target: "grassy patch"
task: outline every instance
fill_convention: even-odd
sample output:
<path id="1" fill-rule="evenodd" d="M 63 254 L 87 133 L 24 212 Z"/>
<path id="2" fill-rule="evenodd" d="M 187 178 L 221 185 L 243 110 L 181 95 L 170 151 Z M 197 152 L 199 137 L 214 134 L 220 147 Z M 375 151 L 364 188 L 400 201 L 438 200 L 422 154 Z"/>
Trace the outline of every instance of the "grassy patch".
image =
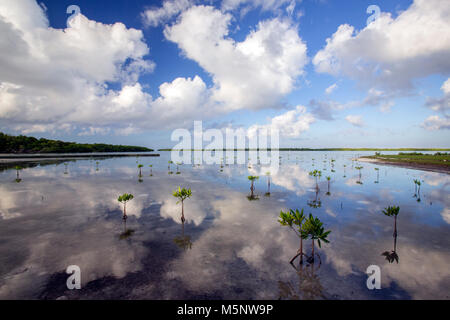
<path id="1" fill-rule="evenodd" d="M 415 152 L 413 153 L 400 153 L 396 155 L 387 155 L 379 154 L 372 156 L 366 156 L 362 158 L 376 159 L 384 161 L 394 162 L 415 164 L 432 165 L 437 165 L 449 167 L 450 165 L 450 154 L 446 153 L 424 154 Z"/>

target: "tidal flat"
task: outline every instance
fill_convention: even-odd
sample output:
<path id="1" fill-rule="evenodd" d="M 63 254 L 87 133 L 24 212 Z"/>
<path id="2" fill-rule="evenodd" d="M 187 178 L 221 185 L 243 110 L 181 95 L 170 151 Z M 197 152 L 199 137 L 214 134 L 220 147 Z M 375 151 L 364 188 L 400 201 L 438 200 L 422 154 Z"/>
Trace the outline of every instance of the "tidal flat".
<path id="1" fill-rule="evenodd" d="M 243 165 L 207 165 L 169 164 L 170 152 L 161 152 L 161 157 L 138 157 L 91 159 L 33 165 L 16 170 L 13 166 L 0 171 L 0 299 L 449 299 L 450 285 L 450 178 L 448 174 L 354 161 L 360 157 L 374 152 L 295 152 L 282 151 L 279 172 L 268 174 L 268 169 L 255 160 Z M 278 222 L 280 210 L 304 209 L 305 214 L 320 218 L 329 234 L 329 242 L 315 248 L 320 257 L 320 263 L 289 264 L 299 247 L 299 237 Z M 66 268 L 75 264 L 81 269 L 81 290 L 68 290 Z M 381 271 L 381 289 L 368 290 L 366 269 L 371 265 L 378 265 Z M 172 194 L 179 186 L 192 189 L 192 196 L 184 201 L 185 224 L 180 221 L 181 205 Z M 400 208 L 397 220 L 397 236 L 393 238 L 394 220 L 383 214 L 383 209 L 394 205 Z M 133 194 L 134 198 L 127 203 L 127 220 L 122 219 L 122 204 L 116 200 L 123 193 Z M 323 175 L 317 180 L 308 173 L 319 169 Z M 303 242 L 304 253 L 310 254 L 311 242 Z M 257 177 L 252 191 L 249 176 Z M 421 181 L 419 192 L 415 181 Z M 396 260 L 388 259 L 395 252 Z"/>

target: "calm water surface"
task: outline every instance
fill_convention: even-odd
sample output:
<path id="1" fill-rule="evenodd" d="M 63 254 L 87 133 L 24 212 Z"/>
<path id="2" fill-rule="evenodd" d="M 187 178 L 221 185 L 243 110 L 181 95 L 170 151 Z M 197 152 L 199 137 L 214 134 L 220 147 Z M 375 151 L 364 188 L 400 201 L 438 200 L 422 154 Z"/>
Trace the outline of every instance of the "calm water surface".
<path id="1" fill-rule="evenodd" d="M 0 172 L 0 299 L 53 299 L 64 297 L 71 299 L 379 299 L 449 299 L 450 285 L 450 175 L 444 174 L 362 163 L 361 179 L 352 159 L 355 152 L 282 152 L 281 169 L 271 177 L 270 196 L 265 195 L 268 190 L 266 168 L 256 165 L 229 165 L 222 168 L 218 165 L 180 165 L 178 175 L 176 165 L 171 166 L 172 174 L 168 174 L 169 153 L 163 152 L 160 158 L 116 158 L 97 161 L 85 160 L 27 168 L 20 171 L 20 183 L 16 182 L 16 171 L 11 169 Z M 278 223 L 279 211 L 289 208 L 298 208 L 319 217 L 331 232 L 328 243 L 317 249 L 322 262 L 295 268 L 288 263 L 298 250 L 299 240 L 294 232 Z M 390 205 L 399 205 L 398 234 L 395 250 L 399 260 L 391 263 L 381 253 L 394 251 L 393 218 L 384 215 L 381 210 Z M 70 291 L 66 286 L 66 267 L 77 264 L 81 269 L 82 289 Z M 192 197 L 185 201 L 186 224 L 180 222 L 181 206 L 171 194 L 179 185 L 193 189 Z M 381 290 L 368 290 L 366 270 L 369 265 L 378 265 L 381 269 Z M 134 194 L 134 198 L 127 206 L 128 219 L 124 225 L 121 206 L 116 197 L 126 192 Z M 259 175 L 256 185 L 258 200 L 248 201 L 250 184 L 247 175 Z M 307 173 L 315 168 L 323 171 L 319 184 L 320 191 L 316 195 L 314 178 Z M 421 179 L 420 202 L 415 196 L 413 179 Z M 138 181 L 137 161 L 144 165 L 142 179 Z M 304 243 L 305 252 L 310 253 L 310 240 Z M 325 176 L 331 176 L 330 190 Z"/>

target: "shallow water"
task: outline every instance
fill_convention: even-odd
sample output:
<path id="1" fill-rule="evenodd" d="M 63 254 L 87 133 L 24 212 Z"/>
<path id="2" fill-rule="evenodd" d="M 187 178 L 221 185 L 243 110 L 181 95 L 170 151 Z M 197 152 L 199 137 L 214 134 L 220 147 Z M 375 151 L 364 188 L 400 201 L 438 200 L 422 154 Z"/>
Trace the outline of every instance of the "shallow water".
<path id="1" fill-rule="evenodd" d="M 16 183 L 16 170 L 0 171 L 0 299 L 55 299 L 63 296 L 73 299 L 393 299 L 449 299 L 450 285 L 450 220 L 449 175 L 416 170 L 362 163 L 361 180 L 352 160 L 356 152 L 283 152 L 279 171 L 271 176 L 271 194 L 267 197 L 267 169 L 257 165 L 229 165 L 221 169 L 219 165 L 181 165 L 179 175 L 174 164 L 170 167 L 174 174 L 168 174 L 169 152 L 162 152 L 160 158 L 116 158 L 97 161 L 81 160 L 22 169 L 20 173 L 21 182 Z M 329 243 L 315 250 L 321 255 L 314 265 L 305 264 L 300 271 L 288 263 L 299 248 L 299 240 L 295 233 L 277 222 L 280 209 L 297 208 L 319 217 L 330 232 Z M 394 250 L 394 218 L 383 215 L 382 210 L 389 205 L 400 206 L 396 252 L 400 261 L 389 263 L 381 253 Z M 65 269 L 70 265 L 78 265 L 81 269 L 82 290 L 67 290 Z M 180 222 L 181 206 L 171 194 L 179 185 L 193 189 L 192 197 L 185 201 L 186 224 Z M 381 290 L 368 290 L 366 268 L 377 264 L 381 270 Z M 128 203 L 126 227 L 122 219 L 122 208 L 116 197 L 125 192 L 134 194 L 134 199 Z M 315 182 L 308 172 L 315 169 L 322 170 L 316 208 L 309 206 L 316 199 Z M 256 185 L 258 200 L 248 201 L 250 184 L 247 175 L 259 175 Z M 421 179 L 420 202 L 415 196 L 413 179 Z M 137 161 L 144 165 L 142 181 L 138 181 Z M 306 241 L 303 248 L 309 255 L 311 243 Z M 326 178 L 329 174 L 331 178 L 329 194 Z M 332 169 L 330 159 L 336 160 Z M 378 179 L 375 167 L 380 168 Z M 151 177 L 149 164 L 153 165 Z"/>

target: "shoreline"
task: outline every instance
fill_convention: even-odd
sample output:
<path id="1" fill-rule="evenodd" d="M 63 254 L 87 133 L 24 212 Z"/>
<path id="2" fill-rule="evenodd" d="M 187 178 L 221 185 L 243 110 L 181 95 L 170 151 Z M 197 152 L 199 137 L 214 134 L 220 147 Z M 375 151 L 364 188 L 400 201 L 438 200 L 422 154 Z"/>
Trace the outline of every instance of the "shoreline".
<path id="1" fill-rule="evenodd" d="M 82 154 L 7 154 L 0 154 L 0 165 L 8 165 L 16 163 L 33 162 L 55 161 L 74 160 L 80 160 L 99 159 L 103 158 L 126 157 L 158 157 L 161 155 L 157 153 L 148 154 L 142 153 L 110 153 L 104 154 L 100 153 L 96 153 L 88 154 L 84 153 Z"/>
<path id="2" fill-rule="evenodd" d="M 355 160 L 362 162 L 374 163 L 382 165 L 392 166 L 423 171 L 428 171 L 432 172 L 450 174 L 450 167 L 436 164 L 426 164 L 406 162 L 396 161 L 392 161 L 380 159 L 376 159 L 360 157 Z"/>

